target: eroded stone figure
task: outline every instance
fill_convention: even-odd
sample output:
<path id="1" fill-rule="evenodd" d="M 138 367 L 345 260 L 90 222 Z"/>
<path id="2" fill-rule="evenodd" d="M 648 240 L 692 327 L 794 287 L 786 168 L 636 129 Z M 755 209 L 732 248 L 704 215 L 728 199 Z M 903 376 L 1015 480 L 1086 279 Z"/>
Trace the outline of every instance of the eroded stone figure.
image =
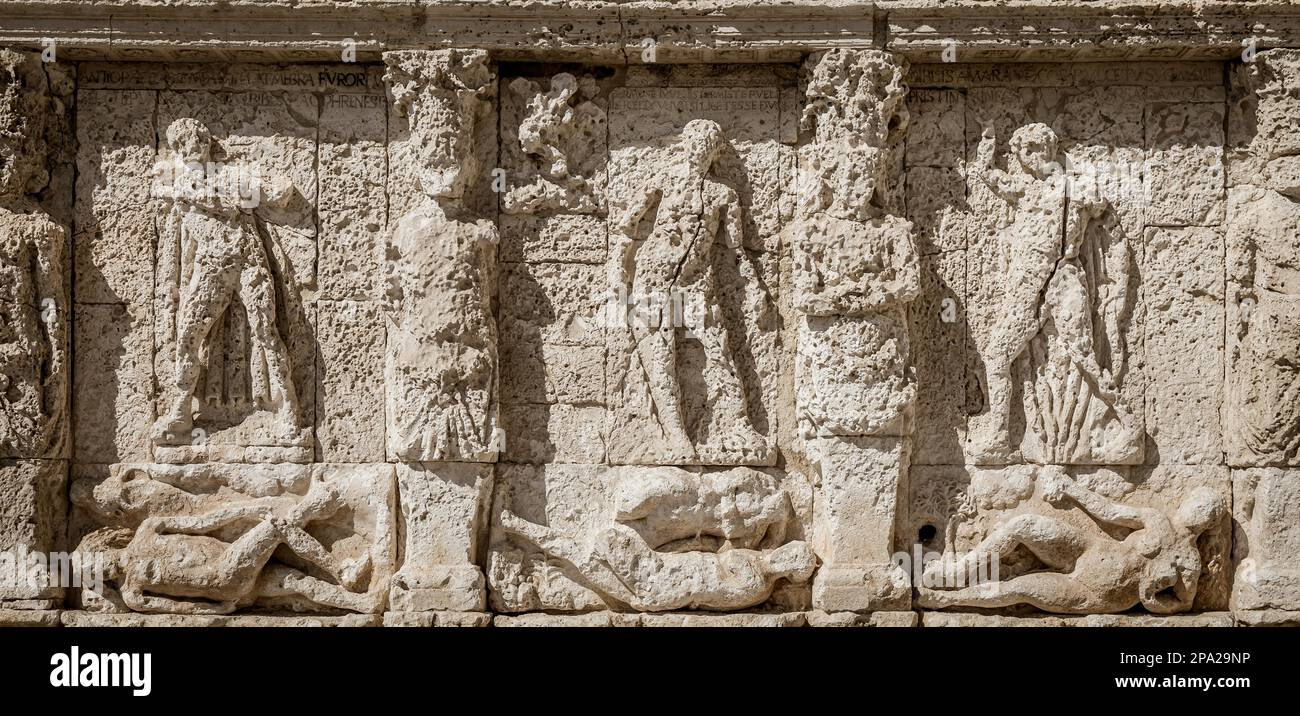
<path id="1" fill-rule="evenodd" d="M 516 128 L 503 124 L 502 143 L 507 162 L 519 176 L 508 176 L 511 187 L 502 198 L 502 208 L 506 213 L 515 214 L 555 210 L 567 212 L 595 212 L 601 202 L 603 172 L 598 169 L 606 158 L 598 155 L 606 132 L 606 113 L 593 100 L 600 91 L 591 75 L 579 77 L 562 72 L 551 77 L 548 89 L 522 76 L 509 83 L 511 100 L 519 105 L 519 120 Z"/>
<path id="2" fill-rule="evenodd" d="M 910 349 L 905 308 L 920 292 L 920 270 L 911 221 L 902 218 L 898 191 L 902 144 L 908 124 L 904 63 L 888 53 L 872 51 L 828 51 L 810 59 L 805 67 L 807 104 L 802 117 L 803 128 L 812 133 L 811 141 L 799 150 L 800 216 L 788 229 L 792 253 L 795 308 L 807 315 L 800 323 L 797 374 L 800 428 L 805 437 L 836 435 L 901 434 L 901 422 L 914 401 L 916 388 L 908 363 Z"/>
<path id="3" fill-rule="evenodd" d="M 1229 229 L 1227 233 L 1228 277 L 1239 320 L 1228 327 L 1235 335 L 1233 369 L 1229 371 L 1224 429 L 1232 465 L 1300 465 L 1300 253 L 1295 245 L 1300 235 L 1300 140 L 1296 139 L 1294 123 L 1300 103 L 1294 86 L 1300 67 L 1296 54 L 1284 51 L 1267 54 L 1259 64 L 1244 68 L 1247 87 L 1255 90 L 1257 128 L 1253 146 L 1254 171 L 1242 172 L 1251 185 L 1236 187 L 1230 192 Z"/>
<path id="4" fill-rule="evenodd" d="M 83 607 L 89 610 L 192 614 L 228 614 L 256 603 L 302 609 L 374 612 L 382 608 L 386 590 L 373 586 L 387 573 L 383 564 L 377 569 L 368 546 L 363 545 L 359 554 L 346 558 L 335 554 L 341 543 L 328 546 L 314 533 L 338 535 L 337 529 L 351 520 L 355 529 L 362 521 L 336 484 L 311 480 L 305 467 L 285 479 L 224 469 L 192 471 L 183 467 L 131 469 L 122 467 L 98 484 L 85 480 L 73 483 L 72 502 L 102 527 L 84 536 L 78 548 L 82 554 L 106 555 L 102 585 L 90 585 L 82 594 Z M 384 498 L 383 491 L 366 499 Z"/>
<path id="5" fill-rule="evenodd" d="M 662 434 L 662 446 L 647 446 L 650 462 L 685 463 L 710 459 L 710 452 L 720 451 L 758 457 L 769 451 L 768 441 L 755 430 L 732 344 L 737 337 L 730 334 L 721 307 L 722 293 L 715 274 L 714 262 L 733 254 L 745 283 L 745 311 L 761 320 L 772 311 L 771 300 L 743 246 L 742 208 L 735 190 L 710 176 L 727 142 L 721 128 L 715 121 L 698 119 L 685 124 L 672 165 L 649 177 L 617 218 L 612 238 L 610 282 L 614 295 L 627 297 L 626 329 L 634 346 L 628 369 L 628 382 L 644 386 L 649 401 L 632 401 L 648 407 L 650 414 L 625 418 L 630 421 L 652 420 Z M 702 346 L 711 409 L 723 428 L 704 445 L 697 444 L 687 423 L 680 376 L 679 345 L 687 333 Z"/>
<path id="6" fill-rule="evenodd" d="M 701 474 L 672 468 L 660 468 L 650 474 L 638 469 L 621 475 L 613 491 L 614 522 L 583 541 L 518 517 L 506 504 L 499 521 L 506 533 L 525 541 L 576 570 L 586 584 L 607 599 L 639 611 L 663 611 L 675 609 L 739 609 L 766 601 L 779 580 L 808 581 L 817 563 L 810 545 L 800 540 L 784 541 L 791 513 L 788 498 L 771 476 L 746 468 Z"/>
<path id="7" fill-rule="evenodd" d="M 538 156 L 543 160 L 545 170 L 552 178 L 563 178 L 569 171 L 568 159 L 560 145 L 563 130 L 574 122 L 574 112 L 569 103 L 578 91 L 577 81 L 572 74 L 559 73 L 552 78 L 550 91 L 544 94 L 538 94 L 529 98 L 526 117 L 519 125 L 520 143 L 525 152 Z M 517 93 L 526 95 L 528 90 L 521 86 Z M 515 82 L 528 82 L 521 78 Z"/>
<path id="8" fill-rule="evenodd" d="M 1005 270 L 999 317 L 984 352 L 992 433 L 972 440 L 978 462 L 998 463 L 1020 459 L 1011 437 L 1014 365 L 1028 353 L 1037 375 L 1026 384 L 1027 428 L 1041 443 L 1041 461 L 1060 464 L 1081 462 L 1126 463 L 1134 460 L 1143 438 L 1136 415 L 1119 390 L 1116 377 L 1125 371 L 1122 325 L 1128 306 L 1128 285 L 1131 257 L 1127 242 L 1113 222 L 1102 232 L 1099 220 L 1109 208 L 1098 189 L 1063 170 L 1057 136 L 1049 126 L 1037 122 L 1018 128 L 1011 137 L 1007 171 L 993 166 L 995 136 L 991 124 L 985 126 L 973 169 L 975 175 L 1008 205 L 1008 219 L 999 238 Z"/>
<path id="9" fill-rule="evenodd" d="M 66 400 L 68 312 L 64 272 L 66 233 L 37 202 L 36 194 L 47 185 L 45 128 L 50 97 L 46 79 L 37 59 L 10 50 L 0 50 L 0 458 L 25 457 L 46 457 L 59 449 Z"/>
<path id="10" fill-rule="evenodd" d="M 213 351 L 214 330 L 230 310 L 241 310 L 250 331 L 249 375 L 252 407 L 272 413 L 279 439 L 297 443 L 303 440 L 297 388 L 293 380 L 291 360 L 277 318 L 277 281 L 255 211 L 260 207 L 283 205 L 294 195 L 293 184 L 283 177 L 266 183 L 244 173 L 248 168 L 214 161 L 214 141 L 207 127 L 194 119 L 184 118 L 175 121 L 166 129 L 166 142 L 172 156 L 158 163 L 152 193 L 162 206 L 161 230 L 177 235 L 180 256 L 179 297 L 175 327 L 175 363 L 168 379 L 169 404 L 154 425 L 153 438 L 158 445 L 190 443 L 196 415 L 195 399 L 202 399 L 199 380 Z"/>
<path id="11" fill-rule="evenodd" d="M 839 49 L 812 54 L 805 63 L 802 76 L 807 102 L 800 123 L 807 141 L 799 150 L 799 216 L 786 230 L 791 252 L 794 309 L 799 310 L 795 380 L 801 451 L 815 470 L 819 568 L 812 590 L 813 607 L 830 611 L 907 610 L 912 595 L 906 574 L 891 562 L 887 545 L 895 524 L 899 487 L 906 483 L 910 421 L 916 393 L 906 306 L 920 294 L 920 265 L 911 222 L 902 217 L 901 170 L 909 114 L 905 100 L 907 63 L 902 57 L 884 51 Z"/>
<path id="12" fill-rule="evenodd" d="M 1099 529 L 1086 529 L 1051 513 L 1018 513 L 996 522 L 980 543 L 955 562 L 936 561 L 927 566 L 926 584 L 945 584 L 944 569 L 951 575 L 974 574 L 977 560 L 1006 560 L 1023 547 L 1046 569 L 948 590 L 919 586 L 917 604 L 924 608 L 970 607 L 999 608 L 1027 604 L 1048 612 L 1071 614 L 1119 613 L 1140 605 L 1152 613 L 1169 614 L 1191 609 L 1203 567 L 1197 541 L 1202 534 L 1220 523 L 1228 511 L 1226 498 L 1207 487 L 1191 489 L 1173 511 L 1124 505 L 1109 499 L 1077 483 L 1061 467 L 1049 466 L 1038 469 L 1039 498 L 1058 510 L 1081 510 Z"/>
<path id="13" fill-rule="evenodd" d="M 388 78 L 397 109 L 407 116 L 423 194 L 418 204 L 398 220 L 389 240 L 385 260 L 387 287 L 383 300 L 390 327 L 386 373 L 389 407 L 388 450 L 390 457 L 413 461 L 493 461 L 500 447 L 492 443 L 497 427 L 497 337 L 492 305 L 498 238 L 496 225 L 467 208 L 464 195 L 481 170 L 473 146 L 475 125 L 489 110 L 495 80 L 483 51 L 388 52 Z"/>

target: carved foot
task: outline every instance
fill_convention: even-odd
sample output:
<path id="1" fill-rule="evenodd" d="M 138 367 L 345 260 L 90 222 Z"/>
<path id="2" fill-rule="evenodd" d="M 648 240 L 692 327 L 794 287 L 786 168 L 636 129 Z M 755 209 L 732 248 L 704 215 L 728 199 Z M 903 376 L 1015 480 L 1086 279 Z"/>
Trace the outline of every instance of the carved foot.
<path id="1" fill-rule="evenodd" d="M 372 566 L 371 554 L 367 552 L 360 557 L 345 565 L 339 576 L 341 586 L 352 592 L 361 592 L 360 586 L 369 576 Z"/>
<path id="2" fill-rule="evenodd" d="M 1012 447 L 1008 436 L 1001 435 L 983 445 L 976 445 L 971 447 L 971 457 L 974 464 L 985 465 L 1011 465 L 1023 463 L 1023 457 L 1020 450 Z"/>
<path id="3" fill-rule="evenodd" d="M 165 444 L 189 439 L 193 426 L 193 418 L 185 411 L 175 411 L 161 417 L 155 422 L 150 435 L 156 444 Z"/>

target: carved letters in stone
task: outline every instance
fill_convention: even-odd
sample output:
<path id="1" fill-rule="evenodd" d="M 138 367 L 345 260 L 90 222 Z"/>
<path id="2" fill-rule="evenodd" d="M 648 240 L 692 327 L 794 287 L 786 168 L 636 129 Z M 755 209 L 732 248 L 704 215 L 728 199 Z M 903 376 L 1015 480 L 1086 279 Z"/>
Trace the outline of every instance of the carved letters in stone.
<path id="1" fill-rule="evenodd" d="M 222 63 L 195 46 L 195 62 L 124 61 L 132 36 L 54 61 L 0 49 L 0 551 L 74 549 L 105 577 L 67 590 L 0 577 L 0 625 L 27 609 L 67 623 L 237 623 L 305 614 L 324 623 L 740 623 L 985 622 L 1041 612 L 1129 619 L 1234 609 L 1241 619 L 1300 613 L 1300 105 L 1300 50 L 1270 48 L 1251 59 L 1056 62 L 1054 44 L 1025 48 L 1035 62 L 925 62 L 921 46 L 818 50 L 774 36 L 732 65 L 733 43 L 664 43 L 660 50 L 707 61 L 676 64 L 650 52 L 605 66 L 579 27 L 564 42 L 433 50 L 408 37 L 381 57 L 337 64 Z"/>

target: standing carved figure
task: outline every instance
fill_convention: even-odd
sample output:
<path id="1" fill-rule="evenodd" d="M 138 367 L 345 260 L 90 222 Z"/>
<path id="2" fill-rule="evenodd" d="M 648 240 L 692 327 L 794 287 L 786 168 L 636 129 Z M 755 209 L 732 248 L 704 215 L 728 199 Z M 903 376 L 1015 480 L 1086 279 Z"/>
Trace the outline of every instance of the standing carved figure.
<path id="1" fill-rule="evenodd" d="M 417 204 L 396 222 L 386 253 L 387 290 L 383 299 L 390 326 L 386 373 L 389 390 L 389 456 L 414 461 L 454 460 L 490 461 L 495 459 L 497 360 L 497 336 L 492 304 L 498 234 L 494 225 L 466 206 L 466 195 L 480 167 L 474 152 L 474 127 L 488 108 L 493 78 L 484 53 L 437 52 L 389 53 L 388 77 L 396 105 L 409 119 L 411 141 L 420 169 L 419 182 L 422 193 Z"/>
<path id="2" fill-rule="evenodd" d="M 1235 160 L 1244 167 L 1231 173 L 1242 180 L 1230 188 L 1226 238 L 1229 297 L 1238 321 L 1230 322 L 1230 358 L 1224 416 L 1224 438 L 1231 466 L 1300 466 L 1300 250 L 1300 134 L 1296 131 L 1300 108 L 1297 79 L 1300 75 L 1300 54 L 1294 50 L 1273 50 L 1235 70 L 1251 133 Z"/>
<path id="3" fill-rule="evenodd" d="M 1300 158 L 1291 158 L 1294 164 L 1290 172 L 1271 171 L 1267 188 L 1254 188 L 1250 208 L 1256 213 L 1229 233 L 1233 249 L 1229 272 L 1237 288 L 1236 301 L 1246 309 L 1236 327 L 1238 356 L 1237 369 L 1230 373 L 1228 414 L 1234 423 L 1226 435 L 1234 457 L 1248 464 L 1294 464 L 1300 460 L 1300 262 L 1295 245 L 1300 227 Z"/>
<path id="4" fill-rule="evenodd" d="M 49 100 L 44 73 L 35 59 L 9 50 L 0 50 L 0 457 L 43 457 L 54 448 L 64 412 L 64 387 L 68 371 L 65 347 L 67 317 L 63 268 L 66 233 L 36 201 L 34 195 L 48 184 L 48 173 L 45 167 L 45 105 Z"/>
<path id="5" fill-rule="evenodd" d="M 651 178 L 618 220 L 611 282 L 615 295 L 628 297 L 628 303 L 637 307 L 628 319 L 635 348 L 628 371 L 644 377 L 655 416 L 673 459 L 693 460 L 697 453 L 687 425 L 678 370 L 678 330 L 687 329 L 702 343 L 714 411 L 723 412 L 732 430 L 724 437 L 735 449 L 761 451 L 767 443 L 751 424 L 745 392 L 724 322 L 714 265 L 719 246 L 735 253 L 747 292 L 746 311 L 762 320 L 770 309 L 769 297 L 758 280 L 758 272 L 744 252 L 741 206 L 735 190 L 709 176 L 727 143 L 720 125 L 710 120 L 695 119 L 684 125 L 676 156 L 682 157 L 663 175 Z M 640 226 L 648 215 L 652 225 L 642 240 Z"/>
<path id="6" fill-rule="evenodd" d="M 213 140 L 208 127 L 194 119 L 184 118 L 174 121 L 166 130 L 166 142 L 173 155 L 157 165 L 153 196 L 162 202 L 164 225 L 178 234 L 181 270 L 176 325 L 175 363 L 171 376 L 171 404 L 155 424 L 153 437 L 158 444 L 187 439 L 196 417 L 193 402 L 198 395 L 200 375 L 212 352 L 214 329 L 233 305 L 241 308 L 250 333 L 250 379 L 254 406 L 274 413 L 280 430 L 289 438 L 299 430 L 298 400 L 286 344 L 277 322 L 276 278 L 272 271 L 269 254 L 254 213 L 258 206 L 283 205 L 292 196 L 293 186 L 286 178 L 256 188 L 245 179 L 243 167 L 213 162 Z"/>
<path id="7" fill-rule="evenodd" d="M 1031 351 L 1043 383 L 1040 393 L 1030 389 L 1029 399 L 1037 402 L 1038 414 L 1030 418 L 1030 428 L 1044 444 L 1042 460 L 1053 464 L 1100 459 L 1107 462 L 1127 462 L 1139 447 L 1137 420 L 1116 385 L 1115 374 L 1122 372 L 1124 351 L 1118 323 L 1126 301 L 1130 257 L 1127 244 L 1121 237 L 1105 247 L 1090 239 L 1094 222 L 1105 214 L 1109 203 L 1062 168 L 1057 136 L 1049 126 L 1037 122 L 1016 129 L 1010 141 L 1011 156 L 1006 172 L 993 166 L 994 132 L 986 123 L 975 161 L 975 175 L 1009 206 L 1009 221 L 999 236 L 1005 273 L 999 318 L 984 353 L 987 364 L 987 387 L 994 427 L 992 436 L 976 448 L 979 460 L 998 462 L 1017 458 L 1010 434 L 1013 390 L 1013 365 L 1027 350 Z M 1109 368 L 1098 358 L 1109 352 Z M 1094 327 L 1094 316 L 1103 328 Z"/>

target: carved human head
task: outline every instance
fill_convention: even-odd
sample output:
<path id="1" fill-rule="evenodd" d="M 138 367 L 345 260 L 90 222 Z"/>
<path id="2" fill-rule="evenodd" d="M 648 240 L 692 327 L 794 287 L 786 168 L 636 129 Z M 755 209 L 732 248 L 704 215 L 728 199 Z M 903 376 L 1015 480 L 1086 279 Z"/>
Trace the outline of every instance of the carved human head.
<path id="1" fill-rule="evenodd" d="M 717 122 L 705 119 L 696 119 L 688 122 L 683 129 L 681 135 L 681 142 L 692 164 L 698 168 L 705 169 L 710 168 L 721 154 L 726 144 L 726 140 L 722 129 Z"/>
<path id="2" fill-rule="evenodd" d="M 807 101 L 801 120 L 802 130 L 812 133 L 811 141 L 800 150 L 801 198 L 805 213 L 825 211 L 837 217 L 861 221 L 899 210 L 894 185 L 902 141 L 910 118 L 906 105 L 906 60 L 878 50 L 836 49 L 813 54 L 805 64 L 802 76 Z"/>
<path id="3" fill-rule="evenodd" d="M 1198 535 L 1213 527 L 1221 521 L 1228 510 L 1226 499 L 1211 488 L 1202 486 L 1194 489 L 1182 500 L 1173 516 L 1174 521 L 1193 535 Z"/>
<path id="4" fill-rule="evenodd" d="M 1191 606 L 1196 594 L 1202 567 L 1200 555 L 1194 540 L 1185 539 L 1165 546 L 1143 563 L 1142 572 L 1139 577 L 1139 598 L 1146 610 L 1159 614 L 1168 614 L 1183 611 Z"/>
<path id="5" fill-rule="evenodd" d="M 1059 141 L 1056 134 L 1048 125 L 1041 123 L 1033 123 L 1017 128 L 1008 143 L 1012 153 L 1025 171 L 1040 179 L 1059 171 L 1058 154 Z"/>
<path id="6" fill-rule="evenodd" d="M 1202 568 L 1202 561 L 1197 541 L 1200 535 L 1221 522 L 1228 511 L 1227 498 L 1208 487 L 1201 486 L 1194 489 L 1187 494 L 1170 517 L 1177 531 L 1169 535 L 1148 530 L 1146 546 L 1139 551 L 1147 558 L 1140 579 L 1140 596 L 1147 609 L 1155 613 L 1170 613 L 1186 609 L 1194 601 Z M 1166 542 L 1156 542 L 1157 538 L 1163 538 Z"/>
<path id="7" fill-rule="evenodd" d="M 117 527 L 102 527 L 84 536 L 79 543 L 77 551 L 88 561 L 84 564 L 90 565 L 90 555 L 102 556 L 103 574 L 97 575 L 107 581 L 117 581 L 125 574 L 126 549 L 134 537 L 135 531 L 129 528 Z"/>
<path id="8" fill-rule="evenodd" d="M 883 147 L 900 138 L 909 121 L 905 100 L 907 89 L 904 80 L 907 69 L 907 60 L 887 52 L 863 49 L 833 49 L 812 55 L 807 60 L 802 75 L 807 103 L 800 122 L 804 130 L 814 132 L 814 143 L 824 143 L 847 136 L 876 147 Z"/>
<path id="9" fill-rule="evenodd" d="M 495 85 L 486 52 L 479 50 L 439 50 L 435 51 L 397 51 L 384 54 L 387 70 L 386 76 L 397 112 L 408 118 L 411 144 L 420 167 L 419 180 L 423 191 L 431 197 L 455 199 L 463 196 L 479 169 L 474 147 L 474 135 L 478 119 L 488 111 Z"/>
<path id="10" fill-rule="evenodd" d="M 0 48 L 0 197 L 18 197 L 39 192 L 49 182 L 46 165 L 45 127 L 49 105 L 48 82 L 37 58 L 29 54 Z"/>
<path id="11" fill-rule="evenodd" d="M 143 470 L 128 469 L 122 472 L 115 472 L 98 484 L 85 480 L 79 480 L 72 483 L 70 490 L 71 502 L 104 524 L 121 527 L 136 527 L 149 515 L 168 513 L 182 513 L 189 508 L 185 493 L 177 488 L 149 477 Z"/>
<path id="12" fill-rule="evenodd" d="M 203 123 L 191 118 L 183 118 L 173 121 L 166 130 L 166 141 L 168 146 L 182 159 L 189 162 L 201 162 L 206 161 L 210 158 L 212 141 L 211 132 Z"/>
<path id="13" fill-rule="evenodd" d="M 579 86 L 578 81 L 572 74 L 566 73 L 557 73 L 551 80 L 551 92 L 561 99 L 566 100 L 572 97 L 577 93 Z"/>

